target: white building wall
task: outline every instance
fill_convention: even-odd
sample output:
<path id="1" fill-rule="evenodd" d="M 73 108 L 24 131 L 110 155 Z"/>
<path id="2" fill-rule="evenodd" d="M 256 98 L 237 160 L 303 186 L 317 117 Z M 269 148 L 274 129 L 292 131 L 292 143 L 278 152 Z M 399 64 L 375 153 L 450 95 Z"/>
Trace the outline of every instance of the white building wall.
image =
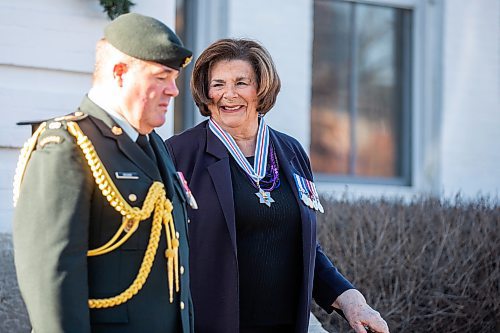
<path id="1" fill-rule="evenodd" d="M 39 1 L 35 0 L 15 1 L 0 0 L 0 101 L 1 108 L 0 136 L 0 232 L 11 230 L 12 209 L 12 181 L 19 150 L 32 131 L 28 126 L 16 126 L 17 122 L 27 120 L 41 120 L 75 111 L 91 84 L 91 74 L 93 69 L 95 44 L 102 35 L 103 28 L 109 21 L 98 0 L 79 0 L 75 1 L 53 0 Z M 175 1 L 151 0 L 142 0 L 132 7 L 133 11 L 156 17 L 175 28 Z M 167 124 L 159 131 L 164 137 L 172 133 L 173 124 L 172 111 Z"/>
<path id="2" fill-rule="evenodd" d="M 2 175 L 0 179 L 0 233 L 5 232 L 11 232 L 11 223 L 13 210 L 12 189 L 12 184 L 19 151 L 16 149 L 10 149 L 2 148 L 0 151 L 0 174 Z"/>
<path id="3" fill-rule="evenodd" d="M 244 37 L 258 40 L 268 49 L 275 63 L 282 82 L 282 87 L 275 106 L 266 117 L 267 122 L 274 128 L 284 132 L 298 139 L 307 151 L 309 149 L 310 135 L 311 69 L 312 62 L 313 12 L 312 0 L 295 0 L 291 1 L 261 0 L 246 1 L 236 0 L 229 0 L 228 17 L 228 37 Z"/>
<path id="4" fill-rule="evenodd" d="M 500 14 L 500 2 L 496 0 L 459 1 L 451 0 L 380 0 L 384 4 L 408 3 L 416 12 L 415 83 L 415 140 L 414 187 L 348 185 L 352 195 L 410 195 L 430 190 L 440 194 L 453 195 L 459 191 L 470 198 L 478 193 L 498 195 L 500 187 L 500 143 L 498 131 L 500 127 Z M 71 112 L 78 106 L 84 93 L 89 89 L 94 58 L 94 46 L 108 20 L 97 0 L 43 0 L 10 1 L 0 0 L 0 104 L 2 108 L 0 127 L 0 231 L 10 230 L 12 181 L 18 150 L 29 134 L 30 128 L 15 126 L 16 121 L 42 119 Z M 253 38 L 261 41 L 270 52 L 277 66 L 282 82 L 282 89 L 275 107 L 266 117 L 273 127 L 297 138 L 308 150 L 310 137 L 310 96 L 313 25 L 313 0 L 274 1 L 270 0 L 241 1 L 237 0 L 218 0 L 227 8 L 227 36 Z M 134 11 L 157 17 L 174 27 L 175 1 L 143 0 L 133 7 Z M 346 187 L 342 184 L 322 183 L 318 188 L 331 193 L 343 193 Z M 160 131 L 165 137 L 171 135 L 173 122 L 172 117 Z M 430 52 L 442 41 L 442 52 Z M 443 30 L 435 24 L 434 20 L 442 20 Z M 428 67 L 431 62 L 442 65 Z M 424 30 L 429 25 L 431 31 Z"/>
<path id="5" fill-rule="evenodd" d="M 442 187 L 445 194 L 453 195 L 459 191 L 467 196 L 473 196 L 479 193 L 497 196 L 500 190 L 500 0 L 485 0 L 465 1 L 447 0 L 445 4 L 444 31 L 444 54 L 443 65 L 444 69 L 442 152 Z"/>

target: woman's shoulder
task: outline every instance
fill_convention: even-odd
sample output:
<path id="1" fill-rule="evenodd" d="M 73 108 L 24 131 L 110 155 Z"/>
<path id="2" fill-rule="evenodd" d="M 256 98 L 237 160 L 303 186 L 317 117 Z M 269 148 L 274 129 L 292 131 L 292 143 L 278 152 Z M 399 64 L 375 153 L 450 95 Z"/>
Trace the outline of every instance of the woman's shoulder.
<path id="1" fill-rule="evenodd" d="M 196 126 L 173 136 L 166 140 L 165 144 L 173 161 L 177 168 L 188 167 L 188 164 L 195 159 L 201 147 L 206 146 L 206 120 Z"/>
<path id="2" fill-rule="evenodd" d="M 288 153 L 284 153 L 290 158 L 293 156 L 297 158 L 294 161 L 297 170 L 303 170 L 303 174 L 305 174 L 308 179 L 312 179 L 312 174 L 310 162 L 309 158 L 306 152 L 300 143 L 297 139 L 287 134 L 271 129 L 271 132 L 275 139 L 275 148 L 279 150 L 288 151 Z"/>
<path id="3" fill-rule="evenodd" d="M 174 135 L 166 140 L 167 144 L 172 146 L 183 145 L 188 145 L 201 139 L 205 137 L 207 126 L 207 119 L 197 125 L 182 132 Z"/>
<path id="4" fill-rule="evenodd" d="M 272 133 L 276 136 L 276 138 L 286 144 L 292 149 L 296 152 L 300 153 L 301 154 L 305 154 L 305 151 L 299 141 L 295 138 L 285 133 L 284 133 L 272 128 L 270 128 Z"/>

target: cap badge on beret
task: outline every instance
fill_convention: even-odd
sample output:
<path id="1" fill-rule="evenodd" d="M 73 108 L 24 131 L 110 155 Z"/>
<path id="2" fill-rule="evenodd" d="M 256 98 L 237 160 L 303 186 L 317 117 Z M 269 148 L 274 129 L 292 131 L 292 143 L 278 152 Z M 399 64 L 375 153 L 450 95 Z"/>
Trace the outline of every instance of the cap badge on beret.
<path id="1" fill-rule="evenodd" d="M 192 60 L 193 56 L 188 56 L 190 57 L 186 57 L 182 65 L 180 66 L 183 68 L 187 66 Z"/>

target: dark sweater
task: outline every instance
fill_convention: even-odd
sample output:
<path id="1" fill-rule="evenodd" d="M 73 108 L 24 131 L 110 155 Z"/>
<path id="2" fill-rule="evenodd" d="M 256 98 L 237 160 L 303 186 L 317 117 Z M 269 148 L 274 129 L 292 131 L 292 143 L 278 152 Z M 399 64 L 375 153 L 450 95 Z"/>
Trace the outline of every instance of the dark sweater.
<path id="1" fill-rule="evenodd" d="M 270 193 L 275 202 L 269 207 L 264 204 L 260 204 L 258 198 L 255 194 L 257 190 L 241 168 L 230 158 L 236 224 L 239 278 L 240 327 L 272 326 L 281 325 L 293 325 L 295 321 L 302 267 L 301 224 L 299 208 L 291 188 L 284 175 L 280 173 L 281 185 Z M 253 157 L 248 157 L 249 162 L 253 166 Z"/>

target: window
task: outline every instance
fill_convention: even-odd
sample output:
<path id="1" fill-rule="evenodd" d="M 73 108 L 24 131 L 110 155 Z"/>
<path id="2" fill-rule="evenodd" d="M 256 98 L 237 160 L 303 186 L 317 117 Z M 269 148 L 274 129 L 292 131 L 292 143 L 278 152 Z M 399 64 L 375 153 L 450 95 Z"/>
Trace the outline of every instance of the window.
<path id="1" fill-rule="evenodd" d="M 411 104 L 411 66 L 412 10 L 392 7 L 338 0 L 314 0 L 314 29 L 312 87 L 311 140 L 310 154 L 313 169 L 318 179 L 358 183 L 369 183 L 411 185 L 411 132 L 410 128 Z"/>
<path id="2" fill-rule="evenodd" d="M 194 117 L 195 109 L 193 105 L 194 103 L 191 97 L 189 83 L 190 77 L 194 63 L 181 70 L 181 74 L 177 80 L 177 84 L 179 89 L 179 96 L 175 99 L 174 110 L 174 133 L 179 133 L 188 128 L 194 125 Z M 186 24 L 186 22 L 197 22 L 191 19 L 193 13 L 192 2 L 182 0 L 178 0 L 176 3 L 176 32 L 188 49 L 193 50 L 194 41 L 193 40 L 193 24 L 191 25 Z"/>
<path id="3" fill-rule="evenodd" d="M 199 0 L 176 0 L 176 31 L 186 47 L 193 52 L 193 59 L 191 64 L 184 68 L 177 82 L 180 91 L 179 96 L 175 99 L 174 126 L 174 133 L 178 133 L 197 124 L 206 119 L 199 112 L 190 93 L 190 79 L 195 62 L 200 53 L 213 42 L 219 39 L 227 36 L 228 10 L 228 0 L 213 0 L 209 1 Z"/>

